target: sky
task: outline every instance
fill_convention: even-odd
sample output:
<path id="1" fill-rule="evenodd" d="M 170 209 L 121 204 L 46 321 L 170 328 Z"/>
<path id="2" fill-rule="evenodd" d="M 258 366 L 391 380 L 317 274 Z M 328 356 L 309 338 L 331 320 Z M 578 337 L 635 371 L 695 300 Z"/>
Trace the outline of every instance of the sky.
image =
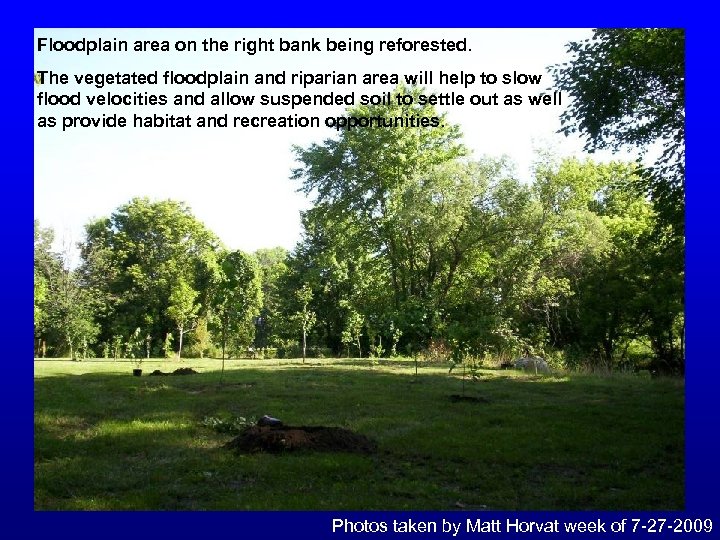
<path id="1" fill-rule="evenodd" d="M 249 251 L 278 245 L 291 250 L 301 236 L 300 212 L 312 203 L 296 190 L 300 183 L 289 178 L 295 165 L 292 145 L 307 146 L 337 135 L 332 128 L 101 128 L 41 128 L 36 125 L 40 116 L 70 117 L 118 114 L 132 122 L 133 115 L 172 114 L 248 116 L 285 115 L 292 111 L 260 106 L 210 107 L 154 107 L 38 106 L 37 93 L 94 95 L 125 94 L 140 91 L 155 94 L 198 94 L 204 90 L 206 96 L 223 91 L 244 94 L 307 94 L 356 91 L 357 96 L 392 90 L 392 86 L 320 86 L 304 89 L 299 85 L 250 86 L 107 86 L 101 89 L 73 83 L 73 75 L 93 73 L 210 72 L 269 73 L 332 73 L 383 73 L 403 75 L 430 69 L 436 77 L 426 91 L 486 95 L 492 93 L 534 95 L 553 87 L 547 66 L 568 61 L 565 44 L 590 37 L 588 29 L 71 29 L 35 29 L 35 70 L 49 70 L 71 76 L 68 85 L 35 85 L 34 182 L 34 215 L 41 225 L 55 229 L 57 250 L 82 240 L 84 225 L 91 219 L 107 216 L 134 197 L 182 200 L 228 248 Z M 537 149 L 551 149 L 559 156 L 583 156 L 581 138 L 557 135 L 567 95 L 562 106 L 534 106 L 527 104 L 515 107 L 461 106 L 437 107 L 453 123 L 460 124 L 464 143 L 476 157 L 508 155 L 515 163 L 517 177 L 529 182 Z M 39 37 L 57 40 L 104 39 L 141 40 L 176 41 L 227 40 L 231 45 L 228 52 L 73 52 L 37 51 Z M 338 41 L 373 40 L 375 46 L 372 56 L 360 51 L 328 52 L 278 52 L 279 40 L 319 40 L 324 48 L 326 38 Z M 467 39 L 467 52 L 378 52 L 379 40 Z M 522 73 L 543 75 L 539 85 L 480 85 L 480 73 Z M 274 39 L 276 50 L 248 54 L 232 50 L 234 40 Z M 439 72 L 476 75 L 476 84 L 468 87 L 439 84 Z M 304 116 L 342 116 L 343 106 L 294 110 Z M 605 162 L 614 156 L 601 152 L 592 158 Z M 633 159 L 628 153 L 614 159 Z"/>

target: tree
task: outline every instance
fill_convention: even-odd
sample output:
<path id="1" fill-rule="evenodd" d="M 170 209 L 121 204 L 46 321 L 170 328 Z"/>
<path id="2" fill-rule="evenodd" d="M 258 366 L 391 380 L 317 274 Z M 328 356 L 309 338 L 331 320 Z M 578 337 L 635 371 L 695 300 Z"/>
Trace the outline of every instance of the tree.
<path id="1" fill-rule="evenodd" d="M 301 215 L 304 232 L 303 239 L 287 259 L 287 270 L 279 281 L 280 309 L 289 325 L 275 325 L 279 335 L 288 343 L 297 342 L 298 330 L 297 312 L 303 309 L 295 293 L 307 284 L 312 290 L 312 309 L 318 316 L 317 324 L 313 326 L 313 334 L 318 341 L 338 353 L 343 349 L 342 332 L 346 324 L 347 312 L 343 303 L 348 303 L 364 311 L 381 310 L 380 305 L 387 301 L 388 293 L 384 270 L 380 261 L 355 244 L 356 238 L 353 222 L 330 219 L 322 213 L 321 208 L 313 208 Z"/>
<path id="2" fill-rule="evenodd" d="M 43 306 L 47 297 L 47 281 L 41 273 L 35 270 L 34 275 L 34 326 L 37 331 L 42 323 L 44 322 L 45 314 L 43 310 Z"/>
<path id="3" fill-rule="evenodd" d="M 342 340 L 348 348 L 348 357 L 349 355 L 349 344 L 354 343 L 358 350 L 358 357 L 362 357 L 362 350 L 360 340 L 362 333 L 362 329 L 365 322 L 361 314 L 354 310 L 351 306 L 346 306 L 348 314 L 347 313 L 346 325 L 343 331 Z"/>
<path id="4" fill-rule="evenodd" d="M 617 149 L 623 146 L 637 147 L 644 154 L 654 142 L 662 145 L 663 153 L 646 172 L 644 186 L 654 201 L 661 218 L 676 228 L 678 237 L 683 235 L 685 132 L 684 84 L 685 80 L 684 29 L 597 29 L 590 40 L 568 44 L 568 51 L 575 56 L 569 63 L 553 66 L 553 73 L 557 86 L 572 97 L 571 105 L 561 117 L 564 134 L 578 132 L 588 137 L 586 150 L 605 148 Z"/>
<path id="5" fill-rule="evenodd" d="M 261 272 L 263 303 L 256 325 L 255 347 L 262 348 L 271 345 L 277 338 L 282 325 L 280 313 L 282 302 L 281 280 L 288 271 L 287 261 L 288 257 L 287 249 L 280 247 L 269 249 L 260 249 L 253 253 L 259 264 Z"/>
<path id="6" fill-rule="evenodd" d="M 610 370 L 635 363 L 639 357 L 630 358 L 632 349 L 654 350 L 665 371 L 680 372 L 682 336 L 678 330 L 682 323 L 682 271 L 677 271 L 675 258 L 667 248 L 668 243 L 657 236 L 658 216 L 654 206 L 635 186 L 639 179 L 637 166 L 631 163 L 596 164 L 589 160 L 566 159 L 559 161 L 545 157 L 536 166 L 532 210 L 529 214 L 534 234 L 526 236 L 519 245 L 496 255 L 503 298 L 497 307 L 517 340 L 516 345 L 542 352 L 563 349 L 570 364 Z"/>
<path id="7" fill-rule="evenodd" d="M 61 263 L 59 257 L 51 252 L 51 248 L 54 238 L 53 229 L 42 228 L 38 220 L 34 220 L 34 332 L 39 341 L 35 354 L 45 355 L 45 342 L 43 336 L 47 319 L 47 307 L 49 280 L 56 279 L 61 270 Z"/>
<path id="8" fill-rule="evenodd" d="M 193 348 L 200 357 L 202 359 L 212 343 L 212 337 L 208 328 L 208 317 L 199 317 L 196 324 L 193 336 L 194 338 L 194 343 Z"/>
<path id="9" fill-rule="evenodd" d="M 174 286 L 170 295 L 167 313 L 170 319 L 174 321 L 178 330 L 178 335 L 179 341 L 177 357 L 181 358 L 184 334 L 194 329 L 194 327 L 187 328 L 195 318 L 200 307 L 195 303 L 198 293 L 187 284 L 184 279 L 180 278 Z"/>
<path id="10" fill-rule="evenodd" d="M 69 255 L 69 248 L 66 248 L 60 267 L 55 269 L 47 275 L 47 291 L 44 307 L 46 315 L 47 333 L 56 335 L 61 338 L 70 357 L 75 361 L 79 348 L 85 354 L 89 345 L 94 343 L 100 329 L 95 322 L 94 302 L 90 291 L 84 287 L 79 273 L 70 268 Z"/>
<path id="11" fill-rule="evenodd" d="M 224 374 L 224 363 L 227 346 L 232 334 L 246 334 L 246 342 L 251 343 L 252 323 L 253 317 L 257 315 L 262 304 L 262 294 L 260 272 L 257 262 L 254 257 L 238 250 L 222 253 L 219 258 L 220 273 L 214 288 L 212 300 L 212 308 L 215 324 L 219 331 L 222 351 L 222 370 Z"/>
<path id="12" fill-rule="evenodd" d="M 87 354 L 89 345 L 95 342 L 99 329 L 95 321 L 95 309 L 96 301 L 92 290 L 85 288 L 81 273 L 72 268 L 70 257 L 70 246 L 66 245 L 62 253 L 51 252 L 54 235 L 52 229 L 42 228 L 36 219 L 34 225 L 34 315 L 35 335 L 40 339 L 36 352 L 44 356 L 48 344 L 52 353 L 58 355 L 68 353 L 72 359 L 76 359 L 80 351 L 83 355 Z"/>
<path id="13" fill-rule="evenodd" d="M 307 344 L 307 334 L 315 324 L 316 320 L 316 313 L 308 308 L 313 297 L 313 293 L 311 288 L 308 284 L 304 284 L 300 289 L 296 291 L 296 296 L 302 308 L 296 313 L 296 319 L 299 323 L 300 329 L 302 333 L 302 362 L 305 364 Z"/>
<path id="14" fill-rule="evenodd" d="M 98 311 L 102 339 L 109 343 L 113 335 L 128 335 L 137 327 L 143 328 L 155 340 L 157 353 L 167 333 L 177 326 L 170 316 L 170 298 L 174 291 L 182 290 L 181 282 L 197 292 L 198 314 L 204 314 L 208 308 L 209 286 L 215 266 L 214 258 L 221 245 L 215 235 L 193 216 L 188 206 L 173 200 L 153 201 L 146 198 L 136 198 L 119 208 L 108 218 L 98 219 L 86 225 L 86 238 L 80 247 L 82 260 L 80 271 L 86 287 L 93 290 L 99 300 Z"/>
<path id="15" fill-rule="evenodd" d="M 293 177 L 302 181 L 301 191 L 315 195 L 315 206 L 303 216 L 306 239 L 302 249 L 312 253 L 314 265 L 319 268 L 319 281 L 328 283 L 318 293 L 336 295 L 333 303 L 318 298 L 318 304 L 335 304 L 334 330 L 338 343 L 347 324 L 342 309 L 337 309 L 341 300 L 350 301 L 355 309 L 390 341 L 390 321 L 394 321 L 408 341 L 428 341 L 443 325 L 443 306 L 461 274 L 462 266 L 490 233 L 480 218 L 483 193 L 487 185 L 505 172 L 502 161 L 487 160 L 480 164 L 461 160 L 467 151 L 459 142 L 460 132 L 430 105 L 418 103 L 422 89 L 399 87 L 394 92 L 411 97 L 412 104 L 355 107 L 347 112 L 351 116 L 392 118 L 416 116 L 440 118 L 439 126 L 423 128 L 396 126 L 343 131 L 339 138 L 295 150 L 300 165 Z"/>

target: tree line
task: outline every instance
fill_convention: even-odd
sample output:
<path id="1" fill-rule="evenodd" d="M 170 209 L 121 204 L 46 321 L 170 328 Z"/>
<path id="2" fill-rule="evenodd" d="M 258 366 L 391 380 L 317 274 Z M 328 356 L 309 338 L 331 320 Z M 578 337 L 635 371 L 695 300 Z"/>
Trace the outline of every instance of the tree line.
<path id="1" fill-rule="evenodd" d="M 302 238 L 293 250 L 263 249 L 252 254 L 229 250 L 180 202 L 133 199 L 107 217 L 87 223 L 76 268 L 51 249 L 53 232 L 35 223 L 35 319 L 36 355 L 89 355 L 110 357 L 242 355 L 250 348 L 287 356 L 326 354 L 355 356 L 444 355 L 503 358 L 525 354 L 538 354 L 567 367 L 615 368 L 646 366 L 676 374 L 684 370 L 683 226 L 684 132 L 676 121 L 684 94 L 668 64 L 685 61 L 670 54 L 683 42 L 678 31 L 596 31 L 591 41 L 569 45 L 576 55 L 575 62 L 554 68 L 557 85 L 575 97 L 575 105 L 564 115 L 565 129 L 587 134 L 589 150 L 620 142 L 645 148 L 649 141 L 665 143 L 665 150 L 654 166 L 620 162 L 601 163 L 537 153 L 531 182 L 518 181 L 512 162 L 504 157 L 472 157 L 464 146 L 461 131 L 428 103 L 356 106 L 347 112 L 354 116 L 416 116 L 441 118 L 438 126 L 422 128 L 397 127 L 348 130 L 323 142 L 293 149 L 298 165 L 291 177 L 314 204 L 302 214 Z M 593 75 L 599 78 L 594 92 L 607 92 L 608 80 L 628 87 L 600 108 L 592 91 Z M 628 119 L 636 109 L 646 118 L 640 131 L 630 129 Z M 397 91 L 417 97 L 423 90 L 404 86 Z M 655 93 L 651 104 L 643 95 L 643 83 Z M 591 58 L 612 58 L 600 65 Z M 637 60 L 644 50 L 651 60 Z"/>

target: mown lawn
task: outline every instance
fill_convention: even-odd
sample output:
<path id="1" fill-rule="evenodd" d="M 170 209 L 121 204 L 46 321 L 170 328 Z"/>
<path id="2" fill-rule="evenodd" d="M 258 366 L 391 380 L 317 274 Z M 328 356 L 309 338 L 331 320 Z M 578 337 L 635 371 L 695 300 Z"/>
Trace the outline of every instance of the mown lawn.
<path id="1" fill-rule="evenodd" d="M 367 360 L 309 360 L 305 366 L 298 361 L 258 360 L 227 361 L 224 384 L 220 385 L 220 361 L 190 359 L 181 361 L 145 361 L 143 377 L 133 377 L 131 362 L 39 360 L 35 362 L 35 509 L 227 509 L 378 510 L 525 509 L 680 509 L 684 507 L 684 383 L 675 379 L 654 380 L 633 376 L 600 377 L 587 375 L 531 376 L 512 371 L 484 370 L 477 381 L 466 382 L 465 394 L 485 398 L 485 403 L 452 402 L 449 395 L 461 393 L 460 374 L 448 374 L 446 366 L 422 366 L 417 377 L 411 361 L 389 360 L 372 367 Z M 349 428 L 376 440 L 379 449 L 376 454 L 302 453 L 234 455 L 222 446 L 233 437 L 203 426 L 204 418 L 258 418 L 266 413 L 293 425 L 325 425 Z M 201 374 L 181 377 L 147 377 L 153 369 L 171 370 L 190 366 Z"/>

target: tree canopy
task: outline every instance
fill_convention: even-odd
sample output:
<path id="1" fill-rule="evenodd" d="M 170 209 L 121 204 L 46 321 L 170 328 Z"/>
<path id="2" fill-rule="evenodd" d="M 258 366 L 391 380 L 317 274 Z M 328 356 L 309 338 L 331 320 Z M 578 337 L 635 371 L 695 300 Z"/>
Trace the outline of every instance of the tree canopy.
<path id="1" fill-rule="evenodd" d="M 685 80 L 684 29 L 595 29 L 592 39 L 568 44 L 568 50 L 574 57 L 567 63 L 554 66 L 553 72 L 557 86 L 572 97 L 572 103 L 561 117 L 564 133 L 578 132 L 587 136 L 586 151 L 608 147 L 614 149 L 626 146 L 637 147 L 643 155 L 656 143 L 662 146 L 662 153 L 647 170 L 645 188 L 655 201 L 662 216 L 676 227 L 682 236 L 684 199 L 685 155 Z"/>

